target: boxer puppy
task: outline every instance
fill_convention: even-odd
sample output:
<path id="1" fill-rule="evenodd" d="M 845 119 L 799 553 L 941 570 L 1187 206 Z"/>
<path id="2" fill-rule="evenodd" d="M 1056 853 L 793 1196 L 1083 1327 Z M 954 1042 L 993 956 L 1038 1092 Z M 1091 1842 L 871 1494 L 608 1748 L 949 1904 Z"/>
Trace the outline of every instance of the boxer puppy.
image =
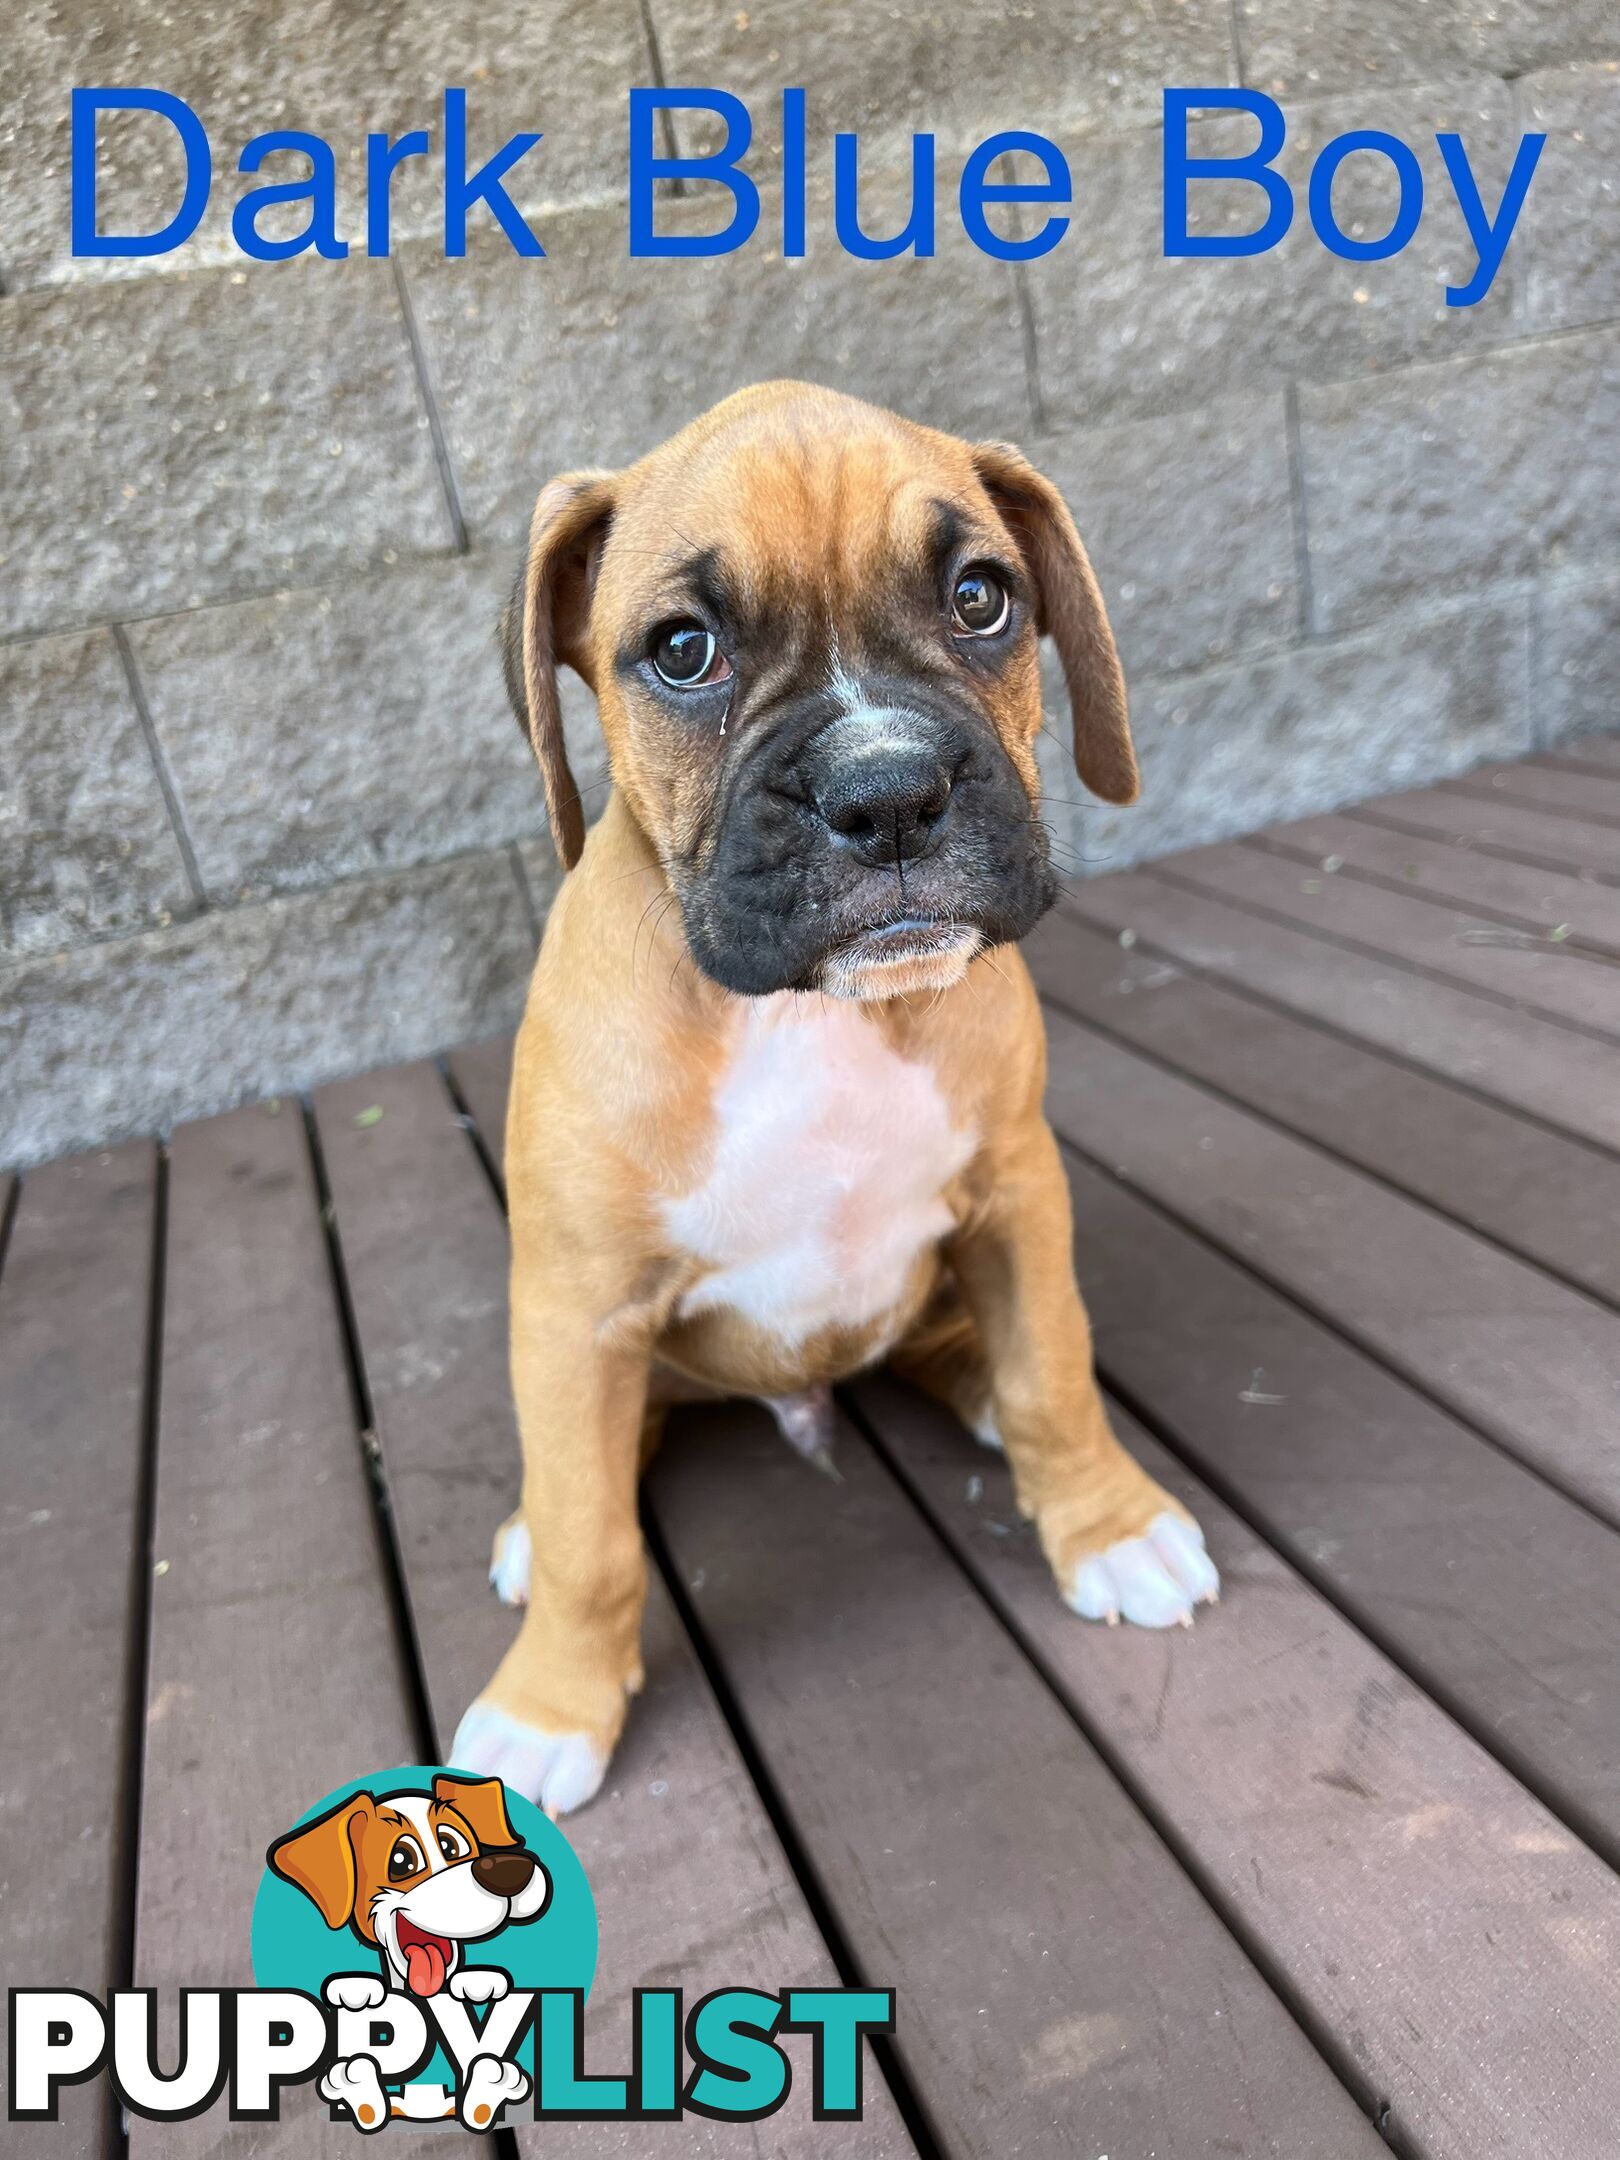
<path id="1" fill-rule="evenodd" d="M 1085 1618 L 1183 1624 L 1219 1584 L 1197 1527 L 1112 1436 L 1093 1376 L 1089 1324 L 1073 1277 L 1068 1184 L 1042 1109 L 1045 1045 L 1037 997 L 1015 946 L 1055 898 L 1033 744 L 1042 719 L 1038 639 L 1052 636 L 1068 682 L 1079 776 L 1102 799 L 1125 804 L 1139 789 L 1121 672 L 1092 569 L 1061 496 L 1014 448 L 967 444 L 832 392 L 779 382 L 735 394 L 630 469 L 557 478 L 538 497 L 527 563 L 503 623 L 509 691 L 538 758 L 565 878 L 549 919 L 516 1052 L 506 1155 L 513 1243 L 511 1359 L 525 1463 L 522 1507 L 498 1535 L 493 1579 L 526 1612 L 514 1646 L 460 1725 L 451 1759 L 563 1812 L 595 1793 L 638 1684 L 645 1572 L 635 1488 L 667 1401 L 689 1393 L 757 1396 L 811 1448 L 830 1414 L 829 1385 L 886 1358 L 1006 1454 L 1065 1601 Z M 587 837 L 565 750 L 555 670 L 572 665 L 595 692 L 613 777 L 607 807 Z"/>

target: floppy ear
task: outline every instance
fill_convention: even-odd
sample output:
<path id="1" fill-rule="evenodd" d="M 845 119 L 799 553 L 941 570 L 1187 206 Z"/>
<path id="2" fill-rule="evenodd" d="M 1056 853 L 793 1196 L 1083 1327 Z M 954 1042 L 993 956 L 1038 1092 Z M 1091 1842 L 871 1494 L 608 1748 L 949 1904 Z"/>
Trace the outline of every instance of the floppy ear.
<path id="1" fill-rule="evenodd" d="M 1076 765 L 1083 781 L 1097 795 L 1118 805 L 1135 801 L 1139 793 L 1139 776 L 1128 723 L 1126 692 L 1117 652 L 1096 580 L 1071 514 L 1057 489 L 1012 446 L 986 443 L 973 451 L 980 478 L 1016 539 L 1038 594 L 1037 628 L 1052 637 L 1062 663 L 1071 704 Z"/>
<path id="2" fill-rule="evenodd" d="M 358 1833 L 375 1815 L 375 1802 L 370 1792 L 354 1793 L 323 1816 L 276 1841 L 266 1854 L 269 1867 L 312 1899 L 330 1929 L 346 1927 L 354 1914 L 357 1894 L 355 1843 Z"/>
<path id="3" fill-rule="evenodd" d="M 481 1848 L 516 1847 L 521 1843 L 507 1816 L 503 1783 L 499 1778 L 470 1779 L 451 1774 L 442 1774 L 434 1778 L 434 1798 L 455 1807 L 473 1830 Z"/>
<path id="4" fill-rule="evenodd" d="M 531 522 L 528 558 L 501 618 L 500 634 L 508 693 L 521 726 L 525 727 L 541 769 L 555 848 L 565 871 L 573 868 L 583 847 L 584 823 L 578 793 L 567 761 L 556 673 L 559 664 L 568 664 L 592 681 L 586 641 L 592 588 L 613 508 L 613 474 L 584 471 L 551 481 L 540 493 Z"/>

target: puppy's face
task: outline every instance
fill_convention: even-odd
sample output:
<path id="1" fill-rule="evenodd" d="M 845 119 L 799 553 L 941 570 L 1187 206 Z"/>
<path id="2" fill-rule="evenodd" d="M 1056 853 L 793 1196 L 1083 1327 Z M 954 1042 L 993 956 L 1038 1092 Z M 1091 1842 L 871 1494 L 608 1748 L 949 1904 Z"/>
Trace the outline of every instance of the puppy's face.
<path id="1" fill-rule="evenodd" d="M 1076 700 L 1082 771 L 1111 800 L 1129 799 L 1136 787 L 1117 663 L 1084 553 L 1058 496 L 1014 451 L 969 446 L 830 393 L 773 384 L 729 400 L 627 473 L 553 482 L 537 508 L 530 561 L 509 619 L 509 682 L 535 737 L 564 862 L 579 851 L 579 812 L 563 755 L 552 668 L 567 658 L 595 687 L 615 781 L 655 848 L 679 900 L 693 957 L 715 982 L 746 995 L 796 989 L 872 998 L 950 984 L 979 950 L 1023 936 L 1054 896 L 1032 744 L 1042 719 L 1037 644 L 1043 627 L 1058 635 Z"/>

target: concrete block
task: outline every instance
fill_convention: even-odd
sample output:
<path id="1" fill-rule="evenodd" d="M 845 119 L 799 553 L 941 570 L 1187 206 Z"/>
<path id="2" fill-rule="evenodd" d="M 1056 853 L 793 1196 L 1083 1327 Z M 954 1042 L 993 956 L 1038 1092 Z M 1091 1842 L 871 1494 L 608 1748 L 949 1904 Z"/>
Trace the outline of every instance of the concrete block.
<path id="1" fill-rule="evenodd" d="M 1287 237 L 1263 256 L 1169 260 L 1163 253 L 1163 138 L 1158 130 L 1076 144 L 1074 226 L 1057 249 L 1029 266 L 1042 399 L 1049 423 L 1095 423 L 1204 403 L 1216 394 L 1276 391 L 1295 379 L 1355 377 L 1407 360 L 1466 351 L 1507 334 L 1518 262 L 1512 249 L 1486 298 L 1469 309 L 1447 307 L 1446 285 L 1466 281 L 1476 262 L 1433 138 L 1439 128 L 1461 131 L 1490 201 L 1507 173 L 1518 134 L 1510 91 L 1499 82 L 1477 82 L 1296 102 L 1287 109 L 1288 139 L 1276 165 L 1295 191 L 1296 211 Z M 1406 139 L 1420 156 L 1428 205 L 1416 236 L 1400 254 L 1381 262 L 1349 262 L 1329 253 L 1312 232 L 1305 201 L 1310 167 L 1325 142 L 1349 129 L 1374 124 Z M 1398 196 L 1388 160 L 1359 154 L 1340 168 L 1334 211 L 1351 238 L 1374 237 L 1390 229 Z M 1193 233 L 1252 232 L 1262 221 L 1265 206 L 1254 182 L 1192 181 L 1188 220 Z M 1232 114 L 1193 121 L 1189 133 L 1198 156 L 1234 156 L 1254 146 L 1254 122 Z"/>
<path id="2" fill-rule="evenodd" d="M 1620 495 L 1606 448 L 1620 438 L 1620 331 L 1610 328 L 1539 342 L 1447 364 L 1414 368 L 1369 384 L 1343 383 L 1301 391 L 1301 422 L 1309 569 L 1318 624 L 1328 629 L 1367 621 L 1419 595 L 1438 597 L 1609 557 L 1620 547 Z"/>
<path id="3" fill-rule="evenodd" d="M 1485 608 L 1446 610 L 1433 617 L 1291 649 L 1213 670 L 1149 680 L 1133 685 L 1132 718 L 1143 775 L 1142 798 L 1132 808 L 1054 803 L 1046 812 L 1066 874 L 1090 875 L 1361 798 L 1446 777 L 1485 759 L 1522 754 L 1529 746 L 1528 615 L 1526 602 Z M 1049 732 L 1040 739 L 1041 766 L 1054 799 L 1082 795 L 1066 750 L 1072 734 L 1060 681 L 1053 666 L 1048 677 Z"/>
<path id="4" fill-rule="evenodd" d="M 184 806 L 209 897 L 225 903 L 500 845 L 540 829 L 545 814 L 538 772 L 507 701 L 494 628 L 517 566 L 515 554 L 413 565 L 346 584 L 161 618 L 131 632 L 154 724 Z"/>
<path id="5" fill-rule="evenodd" d="M 158 0 L 132 0 L 115 8 L 18 6 L 5 30 L 7 127 L 0 135 L 0 195 L 7 213 L 0 235 L 0 265 L 12 289 L 55 278 L 139 273 L 141 261 L 73 261 L 66 207 L 70 144 L 68 89 L 74 85 L 158 85 L 185 99 L 205 123 L 214 152 L 213 201 L 196 237 L 160 264 L 195 266 L 238 256 L 230 239 L 230 209 L 251 186 L 305 177 L 307 159 L 279 152 L 256 175 L 237 175 L 237 156 L 248 136 L 274 128 L 299 128 L 324 136 L 338 156 L 338 236 L 361 248 L 365 238 L 365 136 L 427 129 L 434 155 L 402 164 L 393 185 L 394 235 L 442 231 L 442 91 L 448 86 L 468 89 L 469 159 L 475 168 L 519 129 L 542 130 L 543 140 L 514 168 L 508 191 L 521 210 L 561 201 L 622 196 L 626 168 L 626 90 L 653 79 L 637 0 L 552 0 L 544 7 L 490 0 L 472 12 L 421 0 L 397 0 L 383 15 L 347 0 L 304 0 L 293 10 L 265 0 L 228 0 L 208 10 L 178 10 Z M 156 232 L 174 214 L 184 190 L 184 160 L 172 127 L 150 115 L 109 115 L 102 125 L 98 203 L 106 232 Z M 266 212 L 259 229 L 271 240 L 303 231 L 307 210 Z"/>
<path id="6" fill-rule="evenodd" d="M 1312 0 L 1237 0 L 1235 21 L 1245 80 L 1280 98 L 1339 88 L 1381 91 L 1387 86 L 1428 81 L 1465 71 L 1482 70 L 1502 77 L 1614 51 L 1614 11 L 1604 0 L 1444 0 L 1444 4 L 1411 5 L 1409 0 L 1337 0 L 1329 7 Z"/>
<path id="7" fill-rule="evenodd" d="M 1299 606 L 1284 405 L 1280 397 L 1223 400 L 1193 411 L 1107 429 L 1065 433 L 1026 444 L 1028 453 L 1061 487 L 1075 515 L 1099 578 L 1128 676 L 1198 666 L 1256 644 L 1281 642 L 1295 632 Z"/>
<path id="8" fill-rule="evenodd" d="M 168 919 L 190 909 L 192 896 L 181 853 L 113 638 L 102 632 L 0 646 L 0 931 L 13 952 L 42 951 Z"/>
<path id="9" fill-rule="evenodd" d="M 509 856 L 503 851 L 254 906 L 206 913 L 182 925 L 14 964 L 0 971 L 0 1164 L 21 1165 L 382 1064 L 414 1057 L 516 1025 L 533 958 L 533 938 Z"/>
<path id="10" fill-rule="evenodd" d="M 271 266 L 95 284 L 0 299 L 0 635 L 145 614 L 366 567 L 401 552 L 445 550 L 453 536 L 389 266 L 352 263 Z"/>
<path id="11" fill-rule="evenodd" d="M 1550 746 L 1577 735 L 1620 730 L 1620 675 L 1616 668 L 1616 654 L 1620 652 L 1620 575 L 1611 574 L 1592 582 L 1550 581 L 1538 592 L 1532 697 L 1536 742 Z"/>
<path id="12" fill-rule="evenodd" d="M 1546 132 L 1547 138 L 1512 247 L 1523 251 L 1524 319 L 1531 328 L 1549 329 L 1601 322 L 1620 314 L 1620 60 L 1611 58 L 1599 64 L 1533 75 L 1519 85 L 1526 127 Z M 1615 27 L 1610 44 L 1620 51 L 1620 26 Z"/>
<path id="13" fill-rule="evenodd" d="M 827 237 L 802 260 L 784 261 L 762 237 L 731 257 L 703 260 L 630 260 L 621 209 L 579 212 L 550 221 L 546 264 L 522 263 L 501 243 L 450 263 L 423 247 L 407 258 L 410 289 L 470 534 L 485 545 L 519 541 L 543 481 L 575 466 L 618 466 L 639 456 L 736 387 L 781 375 L 819 381 L 967 435 L 1020 436 L 1030 425 L 1021 324 L 1013 272 L 957 239 L 930 261 L 866 264 L 845 256 Z M 677 200 L 660 213 L 669 231 L 713 226 L 711 207 Z"/>
<path id="14" fill-rule="evenodd" d="M 1035 128 L 1061 141 L 1084 128 L 1126 126 L 1158 118 L 1164 83 L 1225 83 L 1235 79 L 1229 17 L 1223 0 L 1177 0 L 1153 9 L 1118 0 L 1077 7 L 1050 0 L 973 11 L 936 5 L 876 9 L 852 0 L 811 8 L 790 0 L 756 0 L 746 9 L 708 7 L 703 0 L 656 0 L 655 20 L 668 81 L 723 85 L 749 103 L 759 146 L 774 160 L 780 140 L 780 90 L 789 85 L 806 87 L 808 132 L 813 155 L 829 145 L 834 131 L 855 131 L 874 152 L 908 147 L 913 132 L 935 133 L 951 188 L 960 173 L 960 154 L 999 128 Z M 720 147 L 725 131 L 706 115 L 682 114 L 675 121 L 682 150 L 688 154 Z"/>

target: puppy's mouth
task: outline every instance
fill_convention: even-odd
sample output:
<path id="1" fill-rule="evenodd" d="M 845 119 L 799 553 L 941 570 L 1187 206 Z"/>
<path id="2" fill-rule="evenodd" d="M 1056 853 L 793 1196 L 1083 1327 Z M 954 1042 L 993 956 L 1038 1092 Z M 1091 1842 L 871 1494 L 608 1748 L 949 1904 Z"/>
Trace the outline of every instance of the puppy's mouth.
<path id="1" fill-rule="evenodd" d="M 944 990 L 959 980 L 984 943 L 983 932 L 970 924 L 919 916 L 908 916 L 871 925 L 829 950 L 817 968 L 815 986 L 830 995 L 855 999 L 884 999 L 924 990 Z"/>
<path id="2" fill-rule="evenodd" d="M 396 1917 L 396 1940 L 400 1955 L 405 1964 L 407 1984 L 411 1992 L 423 1998 L 434 1996 L 441 1989 L 455 1953 L 455 1946 L 449 1938 L 420 1927 L 400 1912 Z"/>

